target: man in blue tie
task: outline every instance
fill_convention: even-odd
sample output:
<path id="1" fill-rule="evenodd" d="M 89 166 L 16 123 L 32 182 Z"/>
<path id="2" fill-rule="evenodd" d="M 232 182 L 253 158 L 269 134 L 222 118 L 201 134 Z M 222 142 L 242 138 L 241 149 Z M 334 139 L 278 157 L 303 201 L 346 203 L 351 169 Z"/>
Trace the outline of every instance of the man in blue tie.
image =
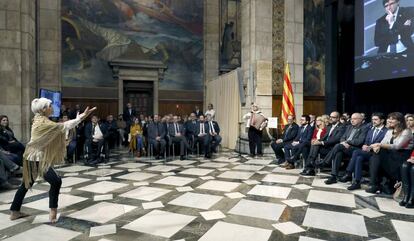
<path id="1" fill-rule="evenodd" d="M 387 129 L 384 124 L 385 120 L 385 115 L 382 113 L 376 112 L 378 113 L 373 113 L 371 118 L 372 122 L 371 122 L 373 127 L 369 130 L 365 140 L 364 144 L 361 149 L 354 151 L 351 158 L 346 170 L 347 174 L 338 180 L 342 182 L 352 181 L 352 173 L 354 173 L 354 180 L 351 186 L 346 189 L 351 190 L 361 189 L 362 167 L 363 163 L 368 161 L 372 154 L 373 153 L 370 145 L 376 143 L 380 143 L 384 137 L 387 131 Z"/>

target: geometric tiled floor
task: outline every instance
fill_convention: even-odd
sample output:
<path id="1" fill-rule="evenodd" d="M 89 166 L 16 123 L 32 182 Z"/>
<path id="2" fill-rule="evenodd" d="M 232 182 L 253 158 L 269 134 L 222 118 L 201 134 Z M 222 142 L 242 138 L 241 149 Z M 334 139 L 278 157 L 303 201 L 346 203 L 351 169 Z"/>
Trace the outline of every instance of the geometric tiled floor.
<path id="1" fill-rule="evenodd" d="M 33 191 L 29 192 L 22 209 L 32 216 L 13 222 L 8 220 L 9 213 L 6 209 L 14 195 L 14 191 L 0 193 L 0 240 L 120 240 L 152 240 L 250 241 L 285 240 L 314 241 L 323 240 L 414 240 L 414 211 L 399 207 L 397 202 L 386 196 L 368 195 L 364 192 L 350 192 L 346 190 L 347 184 L 341 183 L 329 186 L 324 185 L 325 176 L 305 177 L 298 175 L 298 170 L 285 170 L 276 166 L 271 156 L 258 159 L 228 159 L 234 153 L 224 152 L 210 160 L 194 157 L 184 162 L 177 160 L 164 163 L 149 163 L 144 159 L 137 160 L 123 150 L 115 150 L 107 164 L 92 168 L 79 164 L 65 166 L 56 170 L 63 178 L 63 187 L 59 203 L 59 221 L 55 226 L 42 222 L 48 212 L 48 185 L 41 183 L 33 187 Z"/>

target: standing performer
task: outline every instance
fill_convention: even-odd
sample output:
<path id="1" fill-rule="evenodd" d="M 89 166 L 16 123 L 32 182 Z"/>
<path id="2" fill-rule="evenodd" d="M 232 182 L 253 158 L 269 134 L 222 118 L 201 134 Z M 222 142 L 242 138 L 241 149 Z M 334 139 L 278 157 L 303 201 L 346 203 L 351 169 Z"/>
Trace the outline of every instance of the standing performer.
<path id="1" fill-rule="evenodd" d="M 253 157 L 256 155 L 256 145 L 257 147 L 257 153 L 260 157 L 261 156 L 263 155 L 262 148 L 262 132 L 263 130 L 266 126 L 268 121 L 267 119 L 259 109 L 258 105 L 254 103 L 252 103 L 251 111 L 243 116 L 243 119 L 246 119 L 247 121 L 246 127 L 249 128 L 248 130 L 249 146 L 250 152 L 250 156 Z"/>
<path id="2" fill-rule="evenodd" d="M 50 184 L 49 199 L 49 205 L 50 211 L 49 218 L 51 223 L 57 223 L 57 216 L 58 198 L 62 182 L 60 178 L 53 168 L 55 164 L 64 163 L 64 159 L 66 154 L 65 136 L 66 130 L 70 130 L 81 122 L 91 113 L 97 108 L 95 107 L 90 110 L 88 106 L 83 113 L 77 115 L 76 119 L 67 121 L 62 123 L 57 123 L 53 122 L 48 118 L 53 112 L 52 101 L 45 98 L 35 98 L 31 104 L 31 111 L 35 114 L 31 131 L 31 138 L 23 155 L 23 182 L 17 191 L 10 209 L 11 211 L 10 219 L 13 220 L 28 216 L 20 211 L 24 198 L 29 188 L 31 188 L 38 177 L 42 177 Z"/>

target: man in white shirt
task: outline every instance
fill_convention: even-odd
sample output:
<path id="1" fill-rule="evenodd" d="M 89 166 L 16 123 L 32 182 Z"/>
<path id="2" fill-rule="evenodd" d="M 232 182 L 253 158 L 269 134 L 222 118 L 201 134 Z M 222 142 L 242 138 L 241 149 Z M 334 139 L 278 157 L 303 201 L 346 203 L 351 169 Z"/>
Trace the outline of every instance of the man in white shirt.
<path id="1" fill-rule="evenodd" d="M 88 157 L 87 164 L 95 165 L 96 164 L 100 162 L 101 160 L 100 156 L 104 153 L 104 147 L 105 139 L 107 132 L 105 125 L 99 123 L 98 120 L 99 120 L 97 115 L 93 115 L 90 123 L 86 124 L 85 130 L 85 134 L 86 142 L 85 140 L 87 150 L 86 151 Z"/>

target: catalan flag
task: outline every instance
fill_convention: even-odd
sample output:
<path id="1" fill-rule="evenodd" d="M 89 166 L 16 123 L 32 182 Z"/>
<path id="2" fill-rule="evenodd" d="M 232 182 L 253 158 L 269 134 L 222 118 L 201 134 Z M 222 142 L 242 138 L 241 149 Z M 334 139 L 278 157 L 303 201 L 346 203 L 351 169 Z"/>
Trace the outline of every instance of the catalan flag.
<path id="1" fill-rule="evenodd" d="M 293 91 L 291 83 L 290 73 L 289 69 L 289 65 L 287 62 L 286 64 L 284 76 L 283 92 L 282 101 L 282 105 L 281 124 L 283 129 L 286 124 L 287 124 L 287 120 L 289 115 L 295 115 L 294 102 L 293 95 Z"/>

